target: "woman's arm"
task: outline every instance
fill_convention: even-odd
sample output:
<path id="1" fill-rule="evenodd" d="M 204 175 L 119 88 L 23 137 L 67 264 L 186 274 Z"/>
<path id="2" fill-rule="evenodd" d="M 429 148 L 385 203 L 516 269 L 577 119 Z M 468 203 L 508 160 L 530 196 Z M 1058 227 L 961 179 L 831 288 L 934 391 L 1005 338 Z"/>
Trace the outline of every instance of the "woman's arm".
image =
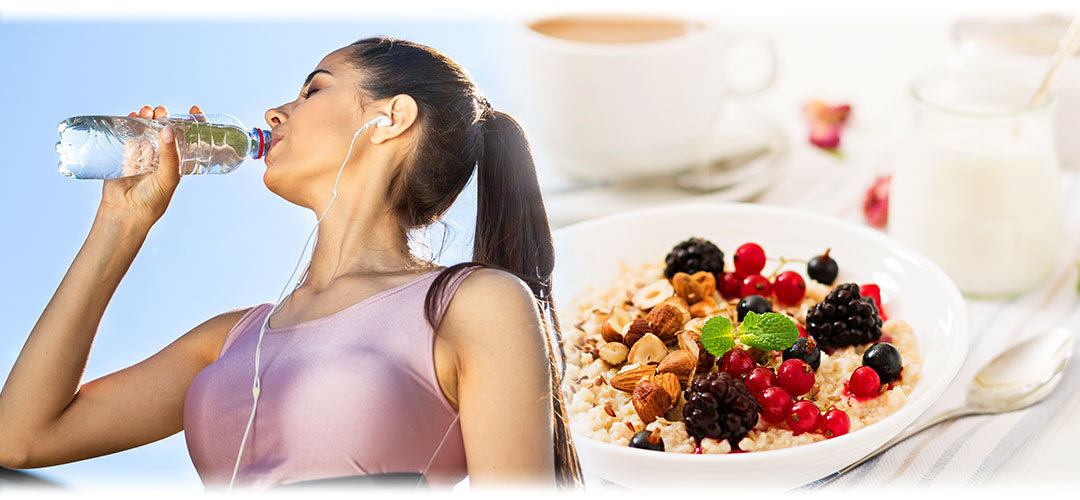
<path id="1" fill-rule="evenodd" d="M 548 355 L 539 313 L 532 293 L 521 280 L 504 271 L 482 268 L 471 273 L 461 284 L 452 299 L 440 326 L 439 335 L 452 343 L 458 359 L 458 404 L 471 486 L 494 484 L 525 484 L 554 487 L 553 419 L 551 377 Z"/>
<path id="2" fill-rule="evenodd" d="M 187 388 L 197 372 L 215 359 L 227 333 L 245 311 L 231 311 L 204 322 L 145 361 L 79 386 L 101 317 L 113 293 L 135 257 L 151 226 L 99 212 L 88 238 L 27 339 L 0 393 L 0 465 L 17 468 L 32 468 L 66 463 L 124 450 L 161 439 L 182 430 L 182 408 Z"/>

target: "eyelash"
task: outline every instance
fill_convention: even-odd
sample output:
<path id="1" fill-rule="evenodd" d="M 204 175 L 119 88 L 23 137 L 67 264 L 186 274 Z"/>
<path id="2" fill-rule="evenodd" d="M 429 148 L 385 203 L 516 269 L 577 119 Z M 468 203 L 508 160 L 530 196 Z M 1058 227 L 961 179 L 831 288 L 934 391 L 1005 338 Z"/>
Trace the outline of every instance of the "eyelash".
<path id="1" fill-rule="evenodd" d="M 306 99 L 312 94 L 318 91 L 320 89 L 309 89 L 306 93 L 302 94 L 302 97 Z"/>

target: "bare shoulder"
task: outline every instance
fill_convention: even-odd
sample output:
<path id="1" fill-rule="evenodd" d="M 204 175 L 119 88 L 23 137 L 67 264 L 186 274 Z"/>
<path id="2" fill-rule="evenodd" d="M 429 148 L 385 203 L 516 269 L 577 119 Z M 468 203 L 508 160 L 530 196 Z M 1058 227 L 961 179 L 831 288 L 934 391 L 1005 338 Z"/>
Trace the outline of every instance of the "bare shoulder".
<path id="1" fill-rule="evenodd" d="M 527 335 L 532 335 L 531 330 L 539 327 L 540 321 L 534 296 L 525 282 L 509 272 L 490 268 L 478 268 L 469 274 L 461 283 L 451 299 L 438 333 L 452 340 L 467 340 L 501 341 L 485 337 L 502 337 L 502 341 L 509 340 L 504 337 L 513 337 L 515 332 L 523 332 Z"/>
<path id="2" fill-rule="evenodd" d="M 224 312 L 208 319 L 188 332 L 185 336 L 191 336 L 193 341 L 198 345 L 198 350 L 211 362 L 216 361 L 224 344 L 228 334 L 238 323 L 242 317 L 258 305 L 243 307 Z"/>
<path id="3" fill-rule="evenodd" d="M 454 300 L 460 300 L 465 303 L 476 301 L 498 300 L 502 302 L 509 301 L 527 301 L 531 303 L 533 299 L 532 292 L 522 280 L 510 272 L 492 268 L 478 268 L 473 271 L 464 280 L 459 287 Z"/>

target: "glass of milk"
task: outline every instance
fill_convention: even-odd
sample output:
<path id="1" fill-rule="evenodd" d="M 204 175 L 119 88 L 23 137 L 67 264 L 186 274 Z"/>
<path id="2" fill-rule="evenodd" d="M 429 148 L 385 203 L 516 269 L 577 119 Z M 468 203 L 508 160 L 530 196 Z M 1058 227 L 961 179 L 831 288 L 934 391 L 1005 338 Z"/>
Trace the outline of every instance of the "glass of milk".
<path id="1" fill-rule="evenodd" d="M 889 204 L 888 234 L 928 256 L 945 270 L 965 295 L 981 298 L 1001 298 L 1021 294 L 1044 282 L 1055 264 L 1062 230 L 1060 170 L 1054 142 L 1054 95 L 1047 96 L 1040 104 L 1028 110 L 1027 104 L 1036 89 L 995 74 L 967 72 L 938 72 L 917 79 L 910 87 L 914 104 L 914 122 L 906 155 L 893 175 Z"/>

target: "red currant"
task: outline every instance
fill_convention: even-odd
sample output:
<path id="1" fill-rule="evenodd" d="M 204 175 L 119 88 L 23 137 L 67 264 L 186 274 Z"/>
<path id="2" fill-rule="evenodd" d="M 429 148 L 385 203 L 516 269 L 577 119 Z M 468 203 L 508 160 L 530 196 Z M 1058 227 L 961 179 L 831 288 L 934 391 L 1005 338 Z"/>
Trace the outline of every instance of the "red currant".
<path id="1" fill-rule="evenodd" d="M 743 277 L 760 273 L 764 267 L 766 258 L 764 250 L 758 244 L 752 243 L 746 243 L 737 249 L 733 258 L 736 273 Z"/>
<path id="2" fill-rule="evenodd" d="M 733 378 L 740 378 L 751 371 L 755 366 L 755 362 L 751 356 L 742 349 L 731 349 L 722 356 L 720 364 L 720 371 L 729 373 Z"/>
<path id="3" fill-rule="evenodd" d="M 776 386 L 765 388 L 758 399 L 762 408 L 761 417 L 768 422 L 776 424 L 784 421 L 790 413 L 792 406 L 792 398 L 782 387 Z"/>
<path id="4" fill-rule="evenodd" d="M 799 332 L 799 336 L 800 338 L 804 338 L 808 337 L 808 335 L 804 327 L 796 322 L 796 326 Z"/>
<path id="5" fill-rule="evenodd" d="M 826 438 L 830 438 L 846 434 L 850 428 L 850 421 L 848 416 L 844 411 L 837 409 L 831 409 L 821 418 L 821 429 Z"/>
<path id="6" fill-rule="evenodd" d="M 778 386 L 779 382 L 772 369 L 765 367 L 756 367 L 750 372 L 745 381 L 745 385 L 756 398 L 766 389 L 773 386 Z"/>
<path id="7" fill-rule="evenodd" d="M 863 397 L 871 397 L 877 395 L 881 385 L 879 376 L 875 370 L 868 366 L 861 366 L 854 371 L 851 376 L 849 382 L 849 391 L 856 396 Z"/>
<path id="8" fill-rule="evenodd" d="M 806 362 L 801 359 L 792 358 L 785 361 L 779 366 L 777 373 L 777 377 L 781 386 L 791 395 L 796 397 L 808 393 L 813 387 L 815 380 L 814 373 L 810 366 Z"/>
<path id="9" fill-rule="evenodd" d="M 760 295 L 767 298 L 772 292 L 772 288 L 767 278 L 759 274 L 752 274 L 743 279 L 740 289 L 740 295 L 743 297 L 750 295 Z"/>
<path id="10" fill-rule="evenodd" d="M 821 413 L 815 404 L 806 400 L 802 400 L 794 403 L 790 413 L 786 420 L 792 431 L 797 435 L 808 432 L 813 432 L 817 430 L 819 426 L 821 418 Z"/>
<path id="11" fill-rule="evenodd" d="M 740 289 L 741 289 L 742 281 L 735 273 L 724 273 L 718 285 L 719 290 L 724 298 L 729 300 L 741 298 Z"/>
<path id="12" fill-rule="evenodd" d="M 772 285 L 773 291 L 780 303 L 787 305 L 796 305 L 805 297 L 806 291 L 806 287 L 805 282 L 801 275 L 794 271 L 785 271 L 777 276 Z"/>

